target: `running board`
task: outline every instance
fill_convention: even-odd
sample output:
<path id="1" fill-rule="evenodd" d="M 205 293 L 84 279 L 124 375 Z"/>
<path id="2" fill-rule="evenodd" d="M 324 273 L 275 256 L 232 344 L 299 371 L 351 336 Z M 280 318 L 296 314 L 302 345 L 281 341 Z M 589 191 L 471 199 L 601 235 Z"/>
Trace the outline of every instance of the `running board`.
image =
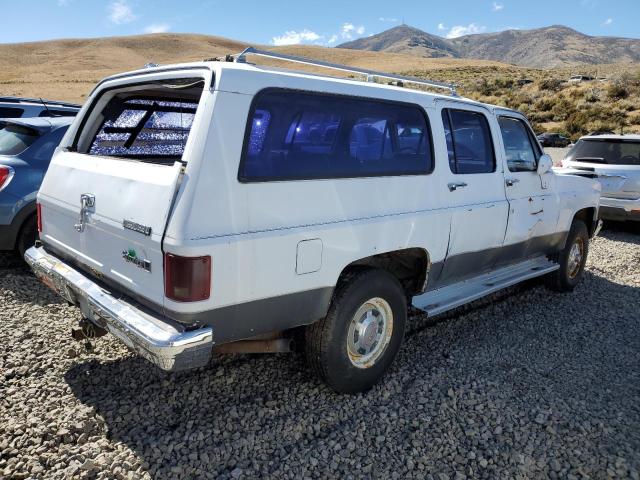
<path id="1" fill-rule="evenodd" d="M 559 264 L 551 261 L 544 256 L 498 269 L 458 283 L 436 289 L 414 297 L 412 302 L 413 306 L 426 312 L 430 317 L 455 308 L 505 288 L 529 279 L 544 275 L 559 269 Z"/>

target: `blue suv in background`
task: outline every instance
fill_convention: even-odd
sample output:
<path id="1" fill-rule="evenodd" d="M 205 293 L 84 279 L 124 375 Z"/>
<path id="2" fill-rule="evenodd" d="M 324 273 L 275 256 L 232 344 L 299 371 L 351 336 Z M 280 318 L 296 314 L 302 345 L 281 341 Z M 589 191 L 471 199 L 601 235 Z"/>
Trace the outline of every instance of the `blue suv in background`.
<path id="1" fill-rule="evenodd" d="M 22 257 L 26 249 L 33 245 L 37 236 L 36 195 L 54 152 L 74 117 L 41 117 L 39 118 L 26 118 L 0 119 L 0 250 L 17 250 Z"/>

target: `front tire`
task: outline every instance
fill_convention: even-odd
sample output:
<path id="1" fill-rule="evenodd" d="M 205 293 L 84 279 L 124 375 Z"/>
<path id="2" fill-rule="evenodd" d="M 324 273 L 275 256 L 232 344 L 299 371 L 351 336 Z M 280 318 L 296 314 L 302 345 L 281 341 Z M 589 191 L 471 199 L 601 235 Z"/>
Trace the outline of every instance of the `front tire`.
<path id="1" fill-rule="evenodd" d="M 395 277 L 383 270 L 367 269 L 356 273 L 347 279 L 337 292 L 326 317 L 309 326 L 306 331 L 306 355 L 309 364 L 319 377 L 333 389 L 340 393 L 355 393 L 368 390 L 380 380 L 391 364 L 400 348 L 403 338 L 407 315 L 407 299 L 402 287 Z"/>
<path id="2" fill-rule="evenodd" d="M 558 259 L 560 266 L 558 270 L 551 274 L 549 285 L 553 290 L 561 292 L 568 292 L 573 291 L 582 278 L 588 254 L 589 242 L 589 237 L 587 228 L 584 222 L 580 220 L 574 220 L 568 235 L 564 249 L 560 253 Z"/>

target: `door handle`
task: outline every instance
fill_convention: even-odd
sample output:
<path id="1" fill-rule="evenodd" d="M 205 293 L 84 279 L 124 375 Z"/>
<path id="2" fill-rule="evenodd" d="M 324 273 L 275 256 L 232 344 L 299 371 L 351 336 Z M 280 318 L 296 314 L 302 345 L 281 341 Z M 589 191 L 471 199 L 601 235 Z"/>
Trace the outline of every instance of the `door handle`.
<path id="1" fill-rule="evenodd" d="M 520 182 L 520 180 L 516 178 L 506 178 L 505 181 L 506 185 L 510 187 L 510 186 L 514 186 L 515 184 Z"/>
<path id="2" fill-rule="evenodd" d="M 88 210 L 95 206 L 95 196 L 92 194 L 81 194 L 80 202 L 81 206 L 79 218 L 79 222 L 74 225 L 75 230 L 78 232 L 84 232 L 85 224 L 87 217 Z"/>
<path id="3" fill-rule="evenodd" d="M 448 184 L 448 189 L 449 187 L 450 192 L 452 192 L 458 189 L 458 188 L 462 188 L 468 186 L 468 184 L 464 182 L 454 182 Z"/>

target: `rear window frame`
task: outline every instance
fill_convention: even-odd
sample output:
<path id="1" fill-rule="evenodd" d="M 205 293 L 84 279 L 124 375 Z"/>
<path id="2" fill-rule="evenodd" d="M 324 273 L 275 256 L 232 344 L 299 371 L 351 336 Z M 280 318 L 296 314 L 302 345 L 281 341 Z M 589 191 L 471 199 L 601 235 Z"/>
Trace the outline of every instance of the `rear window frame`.
<path id="1" fill-rule="evenodd" d="M 366 96 L 343 94 L 302 89 L 277 87 L 267 87 L 255 92 L 247 114 L 241 154 L 237 175 L 238 182 L 242 184 L 288 182 L 326 180 L 343 180 L 388 177 L 409 177 L 426 176 L 433 173 L 436 163 L 432 124 L 429 116 L 424 107 L 418 103 L 398 101 Z M 416 173 L 394 173 L 384 172 L 376 174 L 372 173 L 364 175 L 310 175 L 303 178 L 292 176 L 266 177 L 252 177 L 248 178 L 243 176 L 244 168 L 247 159 L 252 127 L 253 115 L 261 96 L 271 92 L 280 92 L 336 98 L 375 102 L 392 105 L 415 108 L 424 119 L 428 136 L 428 153 L 430 157 L 430 163 L 429 168 L 422 172 Z"/>

